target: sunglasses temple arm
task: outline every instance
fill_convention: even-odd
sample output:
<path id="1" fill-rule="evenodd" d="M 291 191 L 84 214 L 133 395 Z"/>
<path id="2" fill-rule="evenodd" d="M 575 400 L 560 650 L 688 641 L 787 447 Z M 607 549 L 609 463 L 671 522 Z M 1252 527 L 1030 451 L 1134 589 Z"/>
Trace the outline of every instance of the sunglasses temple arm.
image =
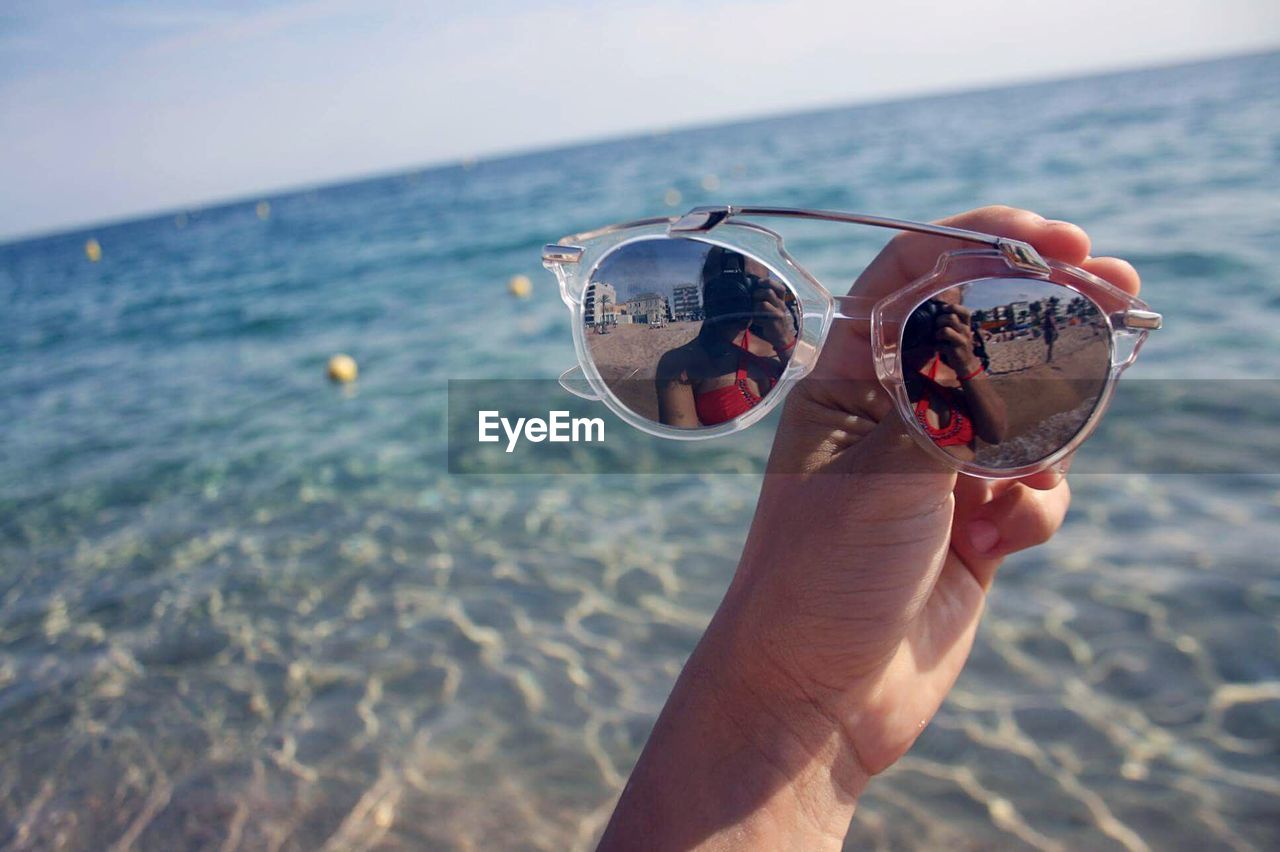
<path id="1" fill-rule="evenodd" d="M 752 217 L 769 218 L 780 217 L 837 222 L 921 233 L 950 238 L 997 247 L 1003 238 L 998 236 L 970 230 L 894 218 L 827 210 L 757 206 L 729 206 L 724 219 L 729 220 L 741 217 Z"/>
<path id="2" fill-rule="evenodd" d="M 954 239 L 989 246 L 1001 252 L 1012 265 L 1040 273 L 1049 273 L 1049 267 L 1034 248 L 1027 243 L 1001 236 L 935 224 L 846 212 L 814 209 L 756 206 L 706 206 L 693 208 L 669 227 L 672 232 L 681 233 L 709 231 L 720 223 L 740 218 L 793 218 L 844 223 L 906 231 Z"/>
<path id="3" fill-rule="evenodd" d="M 872 311 L 878 300 L 874 298 L 864 296 L 846 295 L 846 296 L 832 296 L 833 306 L 832 320 L 868 321 L 871 319 Z"/>

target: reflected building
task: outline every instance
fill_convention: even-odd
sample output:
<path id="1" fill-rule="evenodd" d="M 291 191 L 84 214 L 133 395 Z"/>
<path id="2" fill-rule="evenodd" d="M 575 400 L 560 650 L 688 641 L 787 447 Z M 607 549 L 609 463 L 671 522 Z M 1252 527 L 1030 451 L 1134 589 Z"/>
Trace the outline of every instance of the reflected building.
<path id="1" fill-rule="evenodd" d="M 700 321 L 703 317 L 702 308 L 701 291 L 699 286 L 694 284 L 682 284 L 674 287 L 672 293 L 672 316 L 675 321 Z"/>
<path id="2" fill-rule="evenodd" d="M 1005 309 L 1007 315 L 1013 322 L 1016 326 L 1020 327 L 1029 323 L 1030 319 L 1030 303 L 1027 301 L 1016 301 L 1008 304 Z"/>
<path id="3" fill-rule="evenodd" d="M 587 286 L 584 296 L 584 322 L 588 325 L 596 325 L 606 322 L 608 313 L 617 313 L 617 300 L 615 287 L 604 282 L 591 281 Z"/>
<path id="4" fill-rule="evenodd" d="M 652 292 L 646 292 L 638 295 L 629 300 L 625 304 L 626 313 L 632 316 L 634 322 L 653 325 L 668 322 L 671 317 L 671 310 L 667 297 L 661 294 Z"/>

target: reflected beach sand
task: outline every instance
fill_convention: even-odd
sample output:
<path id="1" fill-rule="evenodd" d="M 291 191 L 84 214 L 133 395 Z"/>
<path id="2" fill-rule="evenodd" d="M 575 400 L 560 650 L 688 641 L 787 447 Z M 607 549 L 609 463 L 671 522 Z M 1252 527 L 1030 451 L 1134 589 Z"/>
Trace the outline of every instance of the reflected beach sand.
<path id="1" fill-rule="evenodd" d="M 589 334 L 587 338 L 590 351 L 597 367 L 606 383 L 625 405 L 638 414 L 655 422 L 659 420 L 657 398 L 653 383 L 655 376 L 654 369 L 664 354 L 693 340 L 701 327 L 701 322 L 672 322 L 660 328 L 643 325 L 625 325 L 614 327 L 606 334 Z"/>
<path id="2" fill-rule="evenodd" d="M 1040 457 L 1062 444 L 1077 432 L 1094 411 L 1102 385 L 1096 365 L 1108 363 L 1107 340 L 1092 327 L 1070 327 L 1062 330 L 1055 346 L 1055 361 L 1044 363 L 1045 344 L 1040 340 L 1028 339 L 990 347 L 993 353 L 989 370 L 993 380 L 1008 388 L 1006 396 L 1009 436 L 999 445 L 979 444 L 975 457 L 979 462 L 991 464 L 1010 464 L 1023 459 Z"/>

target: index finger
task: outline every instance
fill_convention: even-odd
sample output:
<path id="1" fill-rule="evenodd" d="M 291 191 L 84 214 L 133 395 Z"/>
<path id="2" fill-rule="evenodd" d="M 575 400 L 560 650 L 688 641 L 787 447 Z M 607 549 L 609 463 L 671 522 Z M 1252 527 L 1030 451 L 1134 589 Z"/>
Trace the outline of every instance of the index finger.
<path id="1" fill-rule="evenodd" d="M 756 289 L 752 294 L 753 300 L 757 302 L 765 302 L 774 303 L 778 305 L 784 304 L 782 295 L 776 291 L 772 289 L 762 287 Z"/>
<path id="2" fill-rule="evenodd" d="M 785 285 L 771 277 L 764 279 L 759 279 L 759 283 L 757 286 L 757 292 L 765 292 L 776 296 L 781 299 L 787 292 Z"/>

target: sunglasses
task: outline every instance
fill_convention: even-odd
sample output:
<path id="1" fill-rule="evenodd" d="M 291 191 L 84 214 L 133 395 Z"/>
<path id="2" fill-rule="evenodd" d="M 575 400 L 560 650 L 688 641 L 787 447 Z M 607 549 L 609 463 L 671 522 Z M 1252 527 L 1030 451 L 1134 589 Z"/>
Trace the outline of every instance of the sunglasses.
<path id="1" fill-rule="evenodd" d="M 1120 374 L 1132 364 L 1149 331 L 1161 328 L 1162 318 L 1140 300 L 1084 270 L 1040 255 L 1031 245 L 1008 238 L 944 226 L 858 214 L 790 208 L 717 206 L 696 208 L 681 217 L 643 219 L 570 236 L 543 248 L 543 264 L 557 276 L 562 296 L 573 315 L 573 334 L 579 365 L 560 375 L 561 386 L 581 397 L 602 401 L 628 424 L 655 436 L 684 440 L 709 439 L 743 430 L 768 415 L 796 382 L 811 373 L 834 321 L 853 321 L 869 342 L 876 375 L 923 449 L 962 473 L 990 479 L 1018 478 L 1054 466 L 1088 437 L 1104 413 Z M 849 223 L 933 235 L 980 246 L 941 253 L 931 273 L 882 298 L 835 296 L 791 258 L 778 234 L 746 219 L 782 217 Z"/>

